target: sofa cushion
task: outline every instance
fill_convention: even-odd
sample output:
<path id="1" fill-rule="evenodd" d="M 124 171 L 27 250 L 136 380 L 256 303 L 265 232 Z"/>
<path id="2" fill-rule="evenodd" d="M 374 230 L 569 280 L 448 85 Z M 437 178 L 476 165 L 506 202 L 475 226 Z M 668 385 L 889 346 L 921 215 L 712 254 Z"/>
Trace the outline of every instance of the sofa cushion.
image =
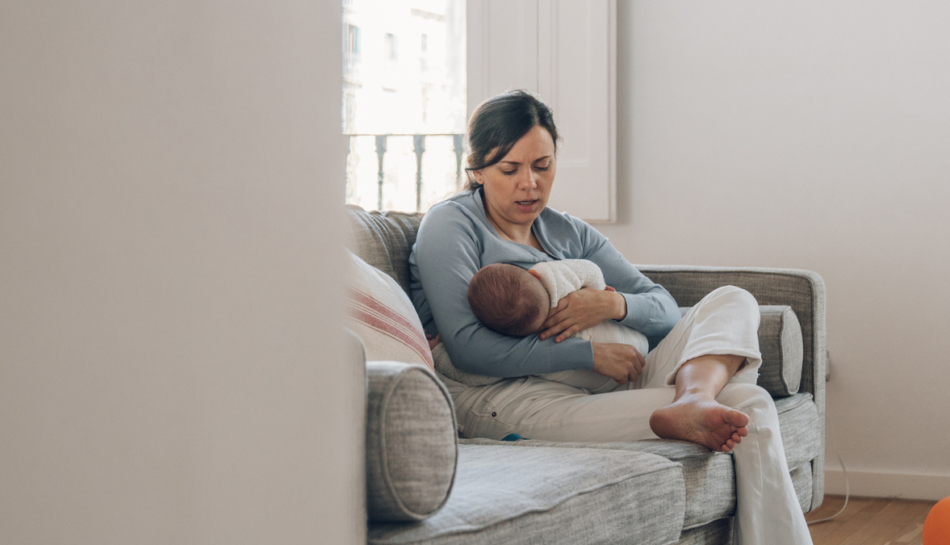
<path id="1" fill-rule="evenodd" d="M 387 360 L 422 364 L 434 370 L 432 356 L 422 325 L 410 300 L 393 279 L 367 263 L 349 251 L 351 269 L 348 284 L 349 326 L 364 342 L 367 360 Z"/>
<path id="2" fill-rule="evenodd" d="M 370 361 L 366 363 L 367 381 L 367 424 L 366 433 L 367 505 L 370 521 L 417 521 L 436 513 L 448 500 L 455 477 L 458 448 L 455 417 L 450 396 L 441 382 L 425 367 L 402 363 Z"/>
<path id="3" fill-rule="evenodd" d="M 653 454 L 680 464 L 682 468 L 686 504 L 683 525 L 684 529 L 696 528 L 713 521 L 734 515 L 736 506 L 734 465 L 731 455 L 712 451 L 694 443 L 659 439 L 628 442 L 602 443 L 558 443 L 532 440 L 500 443 L 490 439 L 462 439 L 462 445 L 502 445 L 511 448 L 562 448 L 628 451 Z M 797 469 L 792 471 L 793 480 L 801 501 L 807 485 L 810 494 L 812 479 L 810 462 L 821 450 L 821 429 L 812 395 L 803 393 L 775 401 L 789 467 Z M 808 466 L 807 472 L 801 468 Z"/>
<path id="4" fill-rule="evenodd" d="M 684 529 L 695 528 L 715 520 L 734 515 L 736 506 L 735 499 L 735 473 L 731 455 L 711 451 L 696 444 L 675 441 L 649 440 L 627 444 L 629 449 L 663 456 L 682 465 L 686 490 L 686 506 Z M 804 487 L 808 488 L 808 503 L 805 510 L 810 508 L 812 477 L 809 462 L 821 452 L 820 429 L 817 411 L 810 394 L 797 394 L 790 397 L 775 401 L 787 459 L 796 489 L 801 501 Z M 808 466 L 807 472 L 800 468 Z"/>
<path id="5" fill-rule="evenodd" d="M 384 212 L 373 211 L 368 212 L 357 206 L 347 205 L 346 212 L 350 229 L 351 239 L 347 246 L 363 260 L 392 277 L 408 295 L 409 289 L 409 271 L 408 260 L 422 216 L 420 213 Z"/>
<path id="6" fill-rule="evenodd" d="M 697 545 L 720 544 L 729 544 L 733 543 L 733 536 L 734 518 L 730 518 L 720 519 L 705 525 L 683 531 L 676 545 Z"/>
<path id="7" fill-rule="evenodd" d="M 790 471 L 793 484 L 798 500 L 803 512 L 807 512 L 811 510 L 813 481 L 812 464 L 809 462 Z"/>
<path id="8" fill-rule="evenodd" d="M 775 400 L 776 409 L 778 413 L 782 436 L 789 468 L 795 468 L 815 458 L 823 453 L 823 426 L 811 393 L 801 393 L 790 397 Z"/>
<path id="9" fill-rule="evenodd" d="M 801 326 L 793 310 L 788 306 L 760 306 L 761 320 L 759 331 L 760 346 L 763 362 L 757 383 L 764 388 L 775 398 L 790 396 L 798 392 L 801 382 L 803 355 L 803 342 Z"/>
<path id="10" fill-rule="evenodd" d="M 606 450 L 552 448 L 513 448 L 497 444 L 491 445 L 460 445 L 459 466 L 455 489 L 443 510 L 425 521 L 409 524 L 371 524 L 368 537 L 371 544 L 409 544 L 496 543 L 519 544 L 550 543 L 674 543 L 682 528 L 684 503 L 682 472 L 677 464 L 654 455 Z"/>
<path id="11" fill-rule="evenodd" d="M 625 442 L 601 443 L 559 443 L 531 440 L 501 443 L 487 439 L 462 439 L 460 445 L 501 445 L 516 449 L 527 447 L 542 448 L 567 448 L 580 450 L 609 451 L 624 451 L 631 455 L 638 453 L 654 455 L 677 463 L 681 468 L 685 497 L 683 528 L 687 529 L 703 525 L 711 521 L 735 515 L 735 474 L 731 455 L 712 451 L 695 443 L 659 439 Z"/>

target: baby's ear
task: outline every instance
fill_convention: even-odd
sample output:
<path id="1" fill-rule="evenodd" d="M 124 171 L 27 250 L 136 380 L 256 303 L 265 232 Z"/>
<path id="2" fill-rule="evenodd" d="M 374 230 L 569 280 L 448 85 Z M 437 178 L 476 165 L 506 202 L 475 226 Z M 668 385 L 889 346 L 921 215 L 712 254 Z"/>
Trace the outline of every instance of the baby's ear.
<path id="1" fill-rule="evenodd" d="M 539 279 L 540 281 L 541 277 L 541 273 L 536 270 L 532 269 L 528 269 L 528 272 L 533 276 Z"/>

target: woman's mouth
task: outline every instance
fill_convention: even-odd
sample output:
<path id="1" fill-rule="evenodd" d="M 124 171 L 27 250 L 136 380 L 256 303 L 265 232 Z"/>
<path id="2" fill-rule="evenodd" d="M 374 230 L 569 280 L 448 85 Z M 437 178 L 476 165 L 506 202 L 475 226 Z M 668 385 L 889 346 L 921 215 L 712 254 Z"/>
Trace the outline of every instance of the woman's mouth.
<path id="1" fill-rule="evenodd" d="M 534 207 L 538 200 L 527 200 L 523 201 L 516 201 L 516 205 L 517 205 L 519 209 L 525 212 L 529 212 L 533 210 Z"/>

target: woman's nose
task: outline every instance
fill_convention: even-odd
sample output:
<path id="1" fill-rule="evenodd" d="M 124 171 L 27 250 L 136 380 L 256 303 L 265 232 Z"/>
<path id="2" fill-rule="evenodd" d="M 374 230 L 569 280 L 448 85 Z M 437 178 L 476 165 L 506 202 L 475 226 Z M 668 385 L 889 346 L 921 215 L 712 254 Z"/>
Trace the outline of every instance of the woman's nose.
<path id="1" fill-rule="evenodd" d="M 532 171 L 533 170 L 529 168 L 524 170 L 524 174 L 519 177 L 518 189 L 533 189 L 537 187 L 536 173 Z"/>

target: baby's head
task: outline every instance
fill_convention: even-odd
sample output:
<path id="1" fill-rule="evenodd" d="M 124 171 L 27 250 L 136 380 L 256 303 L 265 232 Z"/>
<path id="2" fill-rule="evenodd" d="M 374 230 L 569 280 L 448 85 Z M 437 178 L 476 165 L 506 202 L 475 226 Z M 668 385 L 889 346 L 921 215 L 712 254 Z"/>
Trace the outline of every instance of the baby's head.
<path id="1" fill-rule="evenodd" d="M 550 297 L 536 273 L 510 264 L 499 263 L 486 266 L 479 270 L 471 280 L 468 291 L 468 300 L 473 311 L 480 321 L 492 330 L 511 336 L 521 337 L 538 332 L 549 314 L 551 306 Z"/>

